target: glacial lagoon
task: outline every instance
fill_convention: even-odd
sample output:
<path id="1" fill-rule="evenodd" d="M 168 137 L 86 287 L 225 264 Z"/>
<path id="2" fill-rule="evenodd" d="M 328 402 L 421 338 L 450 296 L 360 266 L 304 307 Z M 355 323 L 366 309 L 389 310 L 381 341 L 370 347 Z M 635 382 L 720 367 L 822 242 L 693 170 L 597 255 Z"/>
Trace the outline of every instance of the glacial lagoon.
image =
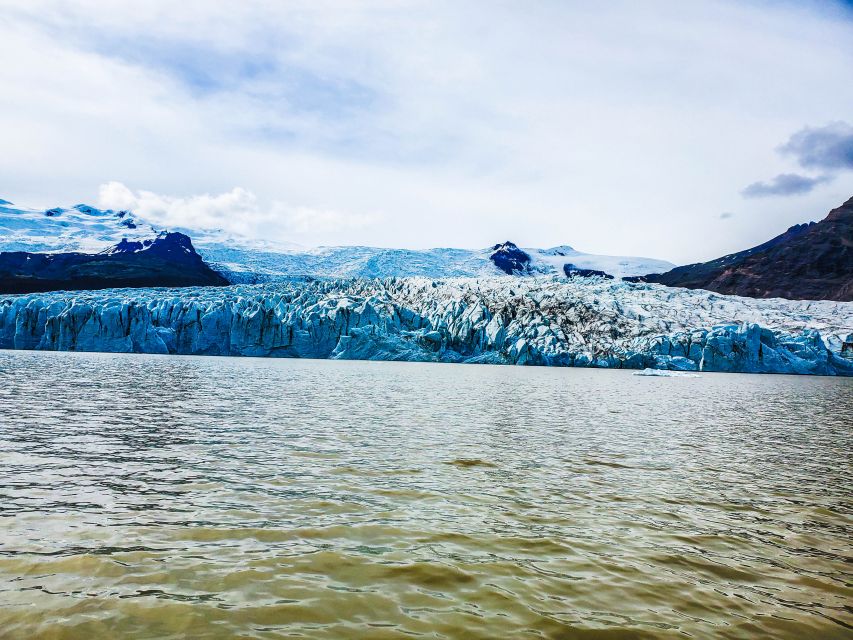
<path id="1" fill-rule="evenodd" d="M 633 376 L 630 371 L 476 365 L 0 351 L 0 639 L 155 638 L 159 639 L 340 638 L 850 638 L 853 628 L 850 558 L 853 535 L 853 380 L 845 378 L 703 373 L 694 378 Z"/>

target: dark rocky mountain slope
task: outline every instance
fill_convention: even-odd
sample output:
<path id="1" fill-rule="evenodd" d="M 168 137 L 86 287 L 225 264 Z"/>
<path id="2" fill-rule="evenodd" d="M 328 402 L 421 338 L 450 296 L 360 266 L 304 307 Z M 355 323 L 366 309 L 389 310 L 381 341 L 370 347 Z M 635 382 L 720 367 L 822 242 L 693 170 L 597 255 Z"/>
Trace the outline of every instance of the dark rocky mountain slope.
<path id="1" fill-rule="evenodd" d="M 490 259 L 500 270 L 509 275 L 517 275 L 529 272 L 532 262 L 531 257 L 512 242 L 507 241 L 502 244 L 497 244 L 492 247 L 493 252 L 490 256 Z"/>
<path id="2" fill-rule="evenodd" d="M 123 240 L 113 248 L 99 254 L 64 253 L 0 252 L 0 293 L 26 293 L 59 290 L 89 290 L 122 287 L 154 287 L 221 286 L 229 284 L 224 277 L 210 268 L 195 251 L 188 236 L 178 233 L 162 233 L 154 239 L 134 242 Z"/>
<path id="3" fill-rule="evenodd" d="M 704 289 L 720 293 L 760 298 L 778 297 L 792 299 L 823 299 L 845 301 L 853 301 L 853 197 L 831 212 L 822 221 L 793 226 L 784 233 L 759 246 L 711 261 L 678 267 L 664 273 L 625 279 L 695 289 Z"/>
<path id="4" fill-rule="evenodd" d="M 615 277 L 601 270 L 587 269 L 578 267 L 572 263 L 568 263 L 563 266 L 563 271 L 567 277 L 602 277 L 606 279 L 613 279 Z"/>

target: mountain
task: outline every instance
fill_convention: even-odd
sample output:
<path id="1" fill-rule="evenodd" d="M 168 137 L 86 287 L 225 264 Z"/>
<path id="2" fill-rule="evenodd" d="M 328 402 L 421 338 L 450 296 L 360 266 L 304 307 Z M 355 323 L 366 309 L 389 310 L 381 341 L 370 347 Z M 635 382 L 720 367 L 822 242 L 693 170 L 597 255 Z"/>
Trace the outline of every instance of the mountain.
<path id="1" fill-rule="evenodd" d="M 721 293 L 760 298 L 776 297 L 798 299 L 853 301 L 853 197 L 837 208 L 833 209 L 822 221 L 792 226 L 784 233 L 756 247 L 707 262 L 677 267 L 664 273 L 656 273 L 628 280 L 658 283 L 670 286 L 705 289 Z"/>
<path id="2" fill-rule="evenodd" d="M 502 244 L 498 244 L 492 247 L 493 253 L 490 254 L 489 258 L 492 263 L 503 272 L 509 275 L 518 275 L 529 274 L 532 269 L 532 259 L 530 255 L 517 247 L 514 243 L 507 241 Z"/>
<path id="3" fill-rule="evenodd" d="M 554 275 L 563 277 L 565 264 L 571 264 L 578 270 L 599 271 L 618 278 L 668 270 L 675 265 L 665 261 L 644 258 L 587 254 L 564 245 L 547 249 L 519 248 L 510 241 L 481 250 L 446 248 L 416 250 L 359 246 L 301 247 L 295 244 L 258 241 L 216 230 L 181 228 L 169 229 L 190 236 L 199 256 L 233 283 L 256 283 L 284 280 L 295 277 L 397 277 L 420 276 L 433 278 L 494 276 L 503 274 L 522 275 Z M 99 252 L 122 241 L 143 241 L 162 231 L 160 227 L 129 211 L 101 210 L 81 203 L 72 207 L 43 210 L 18 207 L 7 202 L 0 205 L 0 251 L 55 252 Z"/>
<path id="4" fill-rule="evenodd" d="M 607 279 L 613 279 L 613 276 L 602 271 L 598 270 L 581 268 L 571 263 L 563 264 L 563 271 L 567 277 L 599 277 Z"/>
<path id="5" fill-rule="evenodd" d="M 294 280 L 273 284 L 167 290 L 147 289 L 46 293 L 0 297 L 0 348 L 216 355 L 422 361 L 619 368 L 853 375 L 853 362 L 840 356 L 845 342 L 853 340 L 853 302 L 759 300 L 646 284 L 631 284 L 614 280 L 491 277 L 478 279 L 389 278 L 385 279 Z"/>
<path id="6" fill-rule="evenodd" d="M 123 240 L 116 246 L 98 254 L 78 253 L 37 253 L 20 251 L 0 252 L 0 293 L 20 293 L 62 290 L 80 290 L 122 287 L 162 287 L 217 286 L 228 284 L 225 278 L 211 269 L 195 251 L 189 238 L 184 234 L 163 232 L 153 239 L 134 241 Z"/>

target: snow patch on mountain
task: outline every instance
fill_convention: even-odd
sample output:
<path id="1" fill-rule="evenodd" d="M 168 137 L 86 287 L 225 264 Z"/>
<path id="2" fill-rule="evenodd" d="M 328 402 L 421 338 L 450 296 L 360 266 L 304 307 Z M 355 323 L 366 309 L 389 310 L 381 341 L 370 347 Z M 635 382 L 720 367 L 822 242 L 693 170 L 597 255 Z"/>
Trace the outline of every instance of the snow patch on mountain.
<path id="1" fill-rule="evenodd" d="M 0 204 L 0 250 L 4 251 L 96 253 L 119 242 L 123 237 L 131 239 L 143 239 L 156 235 L 156 231 L 145 225 L 136 225 L 131 214 L 124 211 L 101 210 L 81 204 L 68 208 L 54 208 L 46 210 L 23 208 L 5 202 Z"/>
<path id="2" fill-rule="evenodd" d="M 527 250 L 531 255 L 535 265 L 545 267 L 540 270 L 549 273 L 563 273 L 563 268 L 565 264 L 569 263 L 582 270 L 601 271 L 618 279 L 629 276 L 643 275 L 649 273 L 657 273 L 656 269 L 671 269 L 671 263 L 661 260 L 641 257 L 600 255 L 583 253 L 565 245 L 543 250 L 531 249 Z"/>

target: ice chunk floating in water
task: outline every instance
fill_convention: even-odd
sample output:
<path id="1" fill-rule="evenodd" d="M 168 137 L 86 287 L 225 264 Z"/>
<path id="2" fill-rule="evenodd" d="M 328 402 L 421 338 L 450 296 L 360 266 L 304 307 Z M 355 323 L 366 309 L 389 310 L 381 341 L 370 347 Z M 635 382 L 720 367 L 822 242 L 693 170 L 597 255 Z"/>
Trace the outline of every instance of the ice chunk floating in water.
<path id="1" fill-rule="evenodd" d="M 432 280 L 420 278 L 373 280 L 317 280 L 211 288 L 109 290 L 93 292 L 65 292 L 0 297 L 0 348 L 216 355 L 424 361 L 616 368 L 844 375 L 853 375 L 853 362 L 839 356 L 842 343 L 853 331 L 853 303 L 818 301 L 757 300 L 689 290 L 603 280 L 499 277 L 495 278 Z"/>
<path id="2" fill-rule="evenodd" d="M 669 377 L 692 378 L 697 378 L 702 377 L 698 374 L 650 368 L 646 368 L 641 371 L 634 372 L 633 375 L 637 376 L 658 377 Z"/>

